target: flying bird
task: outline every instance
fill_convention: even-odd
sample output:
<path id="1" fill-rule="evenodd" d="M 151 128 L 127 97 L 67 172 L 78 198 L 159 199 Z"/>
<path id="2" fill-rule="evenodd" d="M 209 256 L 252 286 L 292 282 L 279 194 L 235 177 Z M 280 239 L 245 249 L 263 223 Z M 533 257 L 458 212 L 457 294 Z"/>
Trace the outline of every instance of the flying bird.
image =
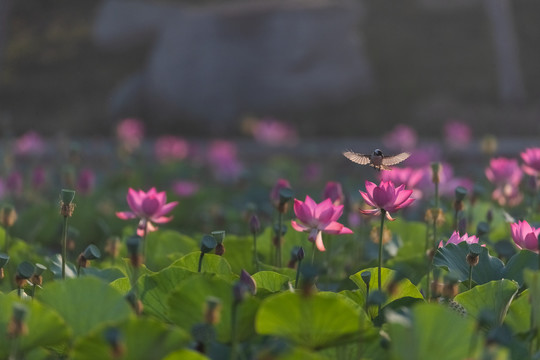
<path id="1" fill-rule="evenodd" d="M 368 165 L 378 170 L 393 170 L 390 166 L 398 164 L 407 159 L 410 155 L 410 153 L 406 152 L 391 156 L 385 156 L 380 149 L 375 149 L 371 155 L 362 154 L 351 151 L 347 151 L 343 152 L 343 155 L 350 160 L 358 164 L 363 165 Z"/>

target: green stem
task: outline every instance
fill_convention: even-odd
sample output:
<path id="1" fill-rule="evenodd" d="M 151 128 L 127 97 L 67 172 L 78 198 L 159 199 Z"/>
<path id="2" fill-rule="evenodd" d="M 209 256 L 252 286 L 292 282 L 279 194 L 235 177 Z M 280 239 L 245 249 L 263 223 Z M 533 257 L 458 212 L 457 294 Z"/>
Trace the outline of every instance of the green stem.
<path id="1" fill-rule="evenodd" d="M 5 230 L 5 244 L 4 253 L 6 254 L 10 253 L 8 251 L 9 247 L 10 239 L 9 227 L 6 227 Z"/>
<path id="2" fill-rule="evenodd" d="M 231 353 L 230 360 L 236 360 L 237 356 L 238 349 L 237 330 L 237 308 L 238 304 L 235 300 L 232 305 L 231 318 Z"/>
<path id="3" fill-rule="evenodd" d="M 80 265 L 78 265 L 77 268 L 77 277 L 81 276 L 80 275 Z"/>
<path id="4" fill-rule="evenodd" d="M 298 289 L 299 282 L 299 278 L 301 269 L 301 262 L 303 261 L 299 260 L 298 263 L 296 276 L 295 285 L 295 289 Z"/>
<path id="5" fill-rule="evenodd" d="M 281 261 L 282 256 L 281 249 L 282 229 L 282 215 L 283 215 L 280 211 L 278 214 L 278 239 L 276 247 L 277 265 L 280 269 L 282 265 L 282 259 Z"/>
<path id="6" fill-rule="evenodd" d="M 253 257 L 256 269 L 256 272 L 259 272 L 259 262 L 257 252 L 257 239 L 256 234 L 253 234 L 253 249 L 254 247 L 253 253 Z"/>
<path id="7" fill-rule="evenodd" d="M 138 288 L 137 284 L 138 276 L 138 267 L 133 267 L 133 269 L 131 279 L 131 289 L 134 295 L 135 295 L 135 299 L 138 299 Z"/>
<path id="8" fill-rule="evenodd" d="M 425 251 L 427 263 L 426 287 L 426 299 L 428 302 L 430 301 L 431 293 L 430 279 L 431 267 L 431 263 L 429 251 L 430 250 L 429 241 L 429 225 L 426 221 L 426 232 Z"/>
<path id="9" fill-rule="evenodd" d="M 202 264 L 204 255 L 204 251 L 203 253 L 202 250 L 199 258 L 198 267 L 198 272 L 200 273 L 202 268 Z"/>
<path id="10" fill-rule="evenodd" d="M 65 279 L 66 269 L 67 247 L 67 243 L 68 225 L 68 217 L 64 216 L 63 230 L 62 239 L 62 279 L 66 280 Z"/>
<path id="11" fill-rule="evenodd" d="M 18 335 L 17 337 L 12 340 L 12 341 L 9 358 L 7 359 L 12 360 L 17 360 L 18 358 L 19 339 L 20 338 Z"/>
<path id="12" fill-rule="evenodd" d="M 468 279 L 469 283 L 469 290 L 472 289 L 472 273 L 473 267 L 471 264 L 469 267 L 469 275 Z"/>
<path id="13" fill-rule="evenodd" d="M 147 235 L 147 228 L 148 220 L 145 220 L 144 223 L 142 240 L 143 242 L 143 249 L 142 256 L 144 262 L 146 258 L 147 248 L 147 243 L 146 239 Z"/>
<path id="14" fill-rule="evenodd" d="M 378 273 L 378 290 L 381 291 L 382 276 L 381 275 L 382 262 L 383 254 L 383 240 L 384 222 L 386 211 L 383 209 L 381 209 L 381 222 L 380 226 L 379 247 L 379 252 Z M 379 304 L 379 308 L 380 310 L 380 306 Z"/>
<path id="15" fill-rule="evenodd" d="M 315 264 L 314 263 L 315 253 L 315 242 L 313 242 L 312 247 L 311 265 Z"/>

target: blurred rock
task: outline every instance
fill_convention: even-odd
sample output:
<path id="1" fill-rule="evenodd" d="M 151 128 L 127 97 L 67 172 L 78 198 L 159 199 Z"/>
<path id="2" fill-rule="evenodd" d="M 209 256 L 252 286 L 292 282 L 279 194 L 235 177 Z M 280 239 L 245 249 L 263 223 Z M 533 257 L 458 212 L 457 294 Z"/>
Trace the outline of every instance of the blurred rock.
<path id="1" fill-rule="evenodd" d="M 362 8 L 356 3 L 344 0 L 332 1 L 262 1 L 189 7 L 173 4 L 157 4 L 133 1 L 108 0 L 104 2 L 98 12 L 94 30 L 94 40 L 100 46 L 115 50 L 122 50 L 149 41 L 151 51 L 146 68 L 119 86 L 112 98 L 111 110 L 115 116 L 140 116 L 164 123 L 181 122 L 203 123 L 216 133 L 231 127 L 243 114 L 268 115 L 280 113 L 309 111 L 327 104 L 335 105 L 370 91 L 372 85 L 370 68 L 364 52 L 360 31 Z"/>

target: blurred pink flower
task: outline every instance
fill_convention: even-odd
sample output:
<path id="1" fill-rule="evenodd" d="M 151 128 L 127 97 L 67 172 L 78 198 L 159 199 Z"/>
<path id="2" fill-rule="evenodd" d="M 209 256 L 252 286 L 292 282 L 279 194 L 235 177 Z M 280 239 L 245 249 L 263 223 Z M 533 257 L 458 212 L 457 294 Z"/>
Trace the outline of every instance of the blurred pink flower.
<path id="1" fill-rule="evenodd" d="M 322 168 L 320 164 L 318 163 L 308 163 L 303 169 L 303 179 L 307 182 L 314 182 L 319 180 L 322 174 Z"/>
<path id="2" fill-rule="evenodd" d="M 8 175 L 8 176 L 5 183 L 6 189 L 10 194 L 15 195 L 21 195 L 23 190 L 23 178 L 22 174 L 18 171 L 15 171 Z"/>
<path id="3" fill-rule="evenodd" d="M 271 189 L 270 196 L 270 200 L 273 206 L 277 208 L 278 208 L 280 201 L 280 196 L 279 194 L 281 189 L 287 188 L 290 189 L 291 187 L 289 181 L 285 179 L 279 178 L 273 188 Z"/>
<path id="4" fill-rule="evenodd" d="M 273 146 L 288 145 L 294 145 L 297 141 L 297 133 L 295 129 L 287 123 L 273 119 L 262 119 L 255 122 L 252 126 L 252 133 L 254 137 L 258 142 Z"/>
<path id="5" fill-rule="evenodd" d="M 157 192 L 154 187 L 147 192 L 140 190 L 137 191 L 131 188 L 129 188 L 127 196 L 127 202 L 131 210 L 132 211 L 120 212 L 116 213 L 117 217 L 124 220 L 139 218 L 140 220 L 137 231 L 138 236 L 145 236 L 145 228 L 147 232 L 157 231 L 157 228 L 151 223 L 163 224 L 172 220 L 172 216 L 170 217 L 165 216 L 179 203 L 175 201 L 170 203 L 166 203 L 166 196 L 165 192 Z"/>
<path id="6" fill-rule="evenodd" d="M 193 195 L 198 192 L 199 188 L 199 184 L 195 182 L 189 181 L 177 181 L 172 185 L 172 189 L 175 194 L 181 197 L 188 197 Z"/>
<path id="7" fill-rule="evenodd" d="M 486 176 L 491 183 L 495 185 L 495 189 L 492 195 L 493 200 L 497 201 L 502 206 L 516 206 L 522 201 L 523 197 L 519 190 L 519 184 L 521 181 L 523 174 L 516 159 L 512 159 L 501 157 L 491 159 L 489 167 L 485 171 Z"/>
<path id="8" fill-rule="evenodd" d="M 472 139 L 472 131 L 469 125 L 463 122 L 454 120 L 446 122 L 444 129 L 444 134 L 446 143 L 452 148 L 457 149 L 468 146 Z"/>
<path id="9" fill-rule="evenodd" d="M 144 137 L 144 124 L 140 120 L 132 118 L 128 118 L 121 121 L 117 126 L 116 131 L 117 137 L 124 149 L 130 152 L 133 151 L 139 147 Z"/>
<path id="10" fill-rule="evenodd" d="M 342 185 L 338 182 L 332 181 L 328 181 L 325 186 L 323 193 L 323 199 L 329 199 L 332 201 L 333 205 L 341 205 L 345 202 L 345 197 L 343 192 Z"/>
<path id="11" fill-rule="evenodd" d="M 441 240 L 438 246 L 439 248 L 447 245 L 450 244 L 458 245 L 460 243 L 465 241 L 468 244 L 478 243 L 480 239 L 473 235 L 469 236 L 466 232 L 463 236 L 460 236 L 458 232 L 454 231 L 451 236 L 445 244 L 443 246 L 443 241 Z M 483 244 L 481 246 L 485 247 L 487 245 Z"/>
<path id="12" fill-rule="evenodd" d="M 322 238 L 322 232 L 329 234 L 353 234 L 352 230 L 337 222 L 343 211 L 343 205 L 334 206 L 329 198 L 318 204 L 307 195 L 304 202 L 294 198 L 294 211 L 298 221 L 292 220 L 291 225 L 296 231 L 303 232 L 309 232 L 308 240 L 314 243 L 320 251 L 325 251 L 324 244 Z"/>
<path id="13" fill-rule="evenodd" d="M 411 155 L 406 161 L 407 166 L 410 167 L 417 168 L 426 166 L 430 166 L 431 163 L 442 160 L 442 152 L 441 147 L 437 144 L 429 144 L 415 149 L 411 151 Z"/>
<path id="14" fill-rule="evenodd" d="M 79 174 L 79 176 L 77 180 L 77 192 L 79 192 L 86 195 L 91 193 L 94 190 L 95 186 L 96 177 L 94 172 L 90 169 L 83 169 Z"/>
<path id="15" fill-rule="evenodd" d="M 417 187 L 420 181 L 424 175 L 424 172 L 420 169 L 414 169 L 409 167 L 403 168 L 399 168 L 395 167 L 390 171 L 384 171 L 380 172 L 380 181 L 389 181 L 394 184 L 399 185 L 404 184 L 406 188 L 414 190 L 412 195 L 414 199 L 420 199 L 422 196 L 422 191 L 419 189 Z"/>
<path id="16" fill-rule="evenodd" d="M 47 181 L 47 174 L 46 169 L 42 166 L 38 165 L 32 169 L 31 180 L 32 187 L 35 189 L 42 189 L 45 185 Z"/>
<path id="17" fill-rule="evenodd" d="M 526 249 L 537 253 L 539 252 L 538 243 L 538 238 L 540 235 L 540 228 L 535 228 L 530 225 L 527 221 L 523 221 L 519 220 L 518 223 L 511 223 L 511 235 L 516 245 L 519 249 Z"/>
<path id="18" fill-rule="evenodd" d="M 455 189 L 459 186 L 466 188 L 471 193 L 473 189 L 473 183 L 470 179 L 459 177 L 454 177 L 453 168 L 447 163 L 443 163 L 439 175 L 439 195 L 442 197 L 453 197 L 455 194 Z M 426 166 L 421 169 L 423 175 L 416 187 L 421 190 L 424 197 L 429 197 L 434 195 L 434 185 L 432 179 L 433 171 L 431 166 Z"/>
<path id="19" fill-rule="evenodd" d="M 390 215 L 391 212 L 395 212 L 410 205 L 415 200 L 411 197 L 413 190 L 404 190 L 405 186 L 403 184 L 396 188 L 392 182 L 388 181 L 381 181 L 379 186 L 369 181 L 365 181 L 366 192 L 360 191 L 361 196 L 368 205 L 376 208 L 366 210 L 360 208 L 360 212 L 366 215 L 379 215 L 383 210 L 388 220 L 392 221 L 394 220 Z"/>
<path id="20" fill-rule="evenodd" d="M 37 132 L 33 131 L 29 131 L 17 139 L 14 146 L 14 150 L 15 154 L 19 155 L 28 156 L 36 156 L 41 155 L 44 153 L 46 145 L 43 139 Z"/>
<path id="21" fill-rule="evenodd" d="M 243 171 L 243 167 L 237 156 L 237 148 L 235 143 L 223 140 L 216 140 L 211 143 L 207 155 L 207 160 L 214 174 L 218 180 L 227 181 L 232 181 L 237 180 Z"/>
<path id="22" fill-rule="evenodd" d="M 189 151 L 189 145 L 186 140 L 176 136 L 169 135 L 165 135 L 158 138 L 155 143 L 154 149 L 157 160 L 163 163 L 167 163 L 181 160 L 185 159 L 188 155 Z"/>
<path id="23" fill-rule="evenodd" d="M 388 133 L 384 135 L 382 140 L 384 145 L 389 149 L 395 151 L 409 151 L 413 150 L 416 146 L 418 139 L 416 131 L 412 128 L 406 125 L 402 124 L 398 124 Z"/>
<path id="24" fill-rule="evenodd" d="M 537 177 L 540 175 L 540 148 L 528 148 L 520 154 L 522 159 L 524 163 L 522 166 L 523 171 L 529 175 Z"/>

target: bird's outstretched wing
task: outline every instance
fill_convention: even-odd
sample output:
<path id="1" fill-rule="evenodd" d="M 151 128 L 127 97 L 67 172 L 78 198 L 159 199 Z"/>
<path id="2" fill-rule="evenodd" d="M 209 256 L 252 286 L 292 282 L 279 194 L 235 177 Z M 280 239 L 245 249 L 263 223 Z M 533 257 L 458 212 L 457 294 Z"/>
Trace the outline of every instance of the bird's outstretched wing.
<path id="1" fill-rule="evenodd" d="M 387 156 L 383 158 L 382 163 L 382 164 L 386 166 L 395 165 L 407 159 L 411 154 L 407 152 L 405 152 L 392 156 Z"/>
<path id="2" fill-rule="evenodd" d="M 369 155 L 362 154 L 353 152 L 354 151 L 346 151 L 342 153 L 344 154 L 343 155 L 350 160 L 358 164 L 364 165 L 368 165 L 370 163 L 370 159 L 371 159 Z"/>

